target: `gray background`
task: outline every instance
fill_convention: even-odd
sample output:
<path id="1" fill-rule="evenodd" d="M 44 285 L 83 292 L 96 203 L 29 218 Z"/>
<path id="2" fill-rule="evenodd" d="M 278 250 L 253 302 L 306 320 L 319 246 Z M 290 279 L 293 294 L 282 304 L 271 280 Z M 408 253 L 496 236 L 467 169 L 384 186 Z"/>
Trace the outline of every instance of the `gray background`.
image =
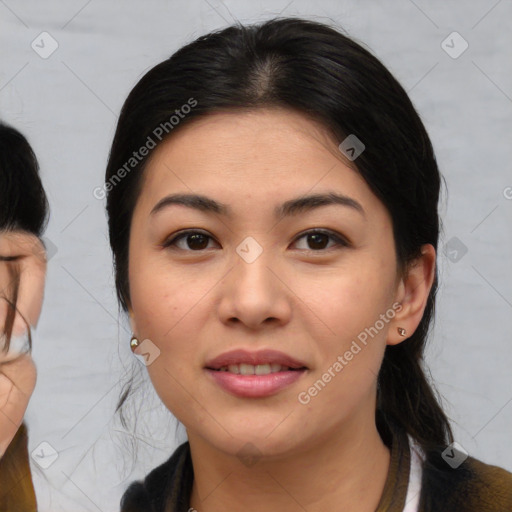
<path id="1" fill-rule="evenodd" d="M 439 257 L 441 277 L 437 321 L 426 357 L 454 427 L 457 441 L 474 457 L 512 470 L 512 264 L 512 198 L 511 147 L 512 103 L 511 34 L 512 4 L 510 0 L 440 1 L 274 1 L 193 0 L 189 1 L 27 1 L 1 0 L 0 5 L 0 117 L 25 133 L 38 156 L 52 211 L 46 238 L 51 248 L 46 295 L 33 353 L 38 369 L 38 384 L 27 412 L 30 446 L 43 465 L 52 462 L 50 444 L 59 456 L 45 469 L 31 461 L 41 511 L 116 511 L 125 485 L 167 459 L 184 437 L 182 429 L 175 438 L 174 423 L 150 387 L 141 385 L 138 439 L 131 437 L 113 416 L 125 373 L 134 365 L 144 377 L 146 369 L 132 357 L 128 345 L 130 334 L 126 320 L 117 312 L 103 201 L 93 197 L 93 189 L 101 184 L 118 113 L 125 97 L 144 72 L 199 35 L 232 23 L 235 19 L 249 23 L 279 15 L 302 16 L 337 24 L 375 53 L 407 89 L 431 136 L 450 194 L 443 194 L 441 213 L 445 222 Z M 456 30 L 470 46 L 455 59 L 463 41 L 446 37 Z M 56 51 L 45 59 L 39 54 L 58 44 Z M 132 439 L 139 445 L 137 459 L 129 447 Z"/>

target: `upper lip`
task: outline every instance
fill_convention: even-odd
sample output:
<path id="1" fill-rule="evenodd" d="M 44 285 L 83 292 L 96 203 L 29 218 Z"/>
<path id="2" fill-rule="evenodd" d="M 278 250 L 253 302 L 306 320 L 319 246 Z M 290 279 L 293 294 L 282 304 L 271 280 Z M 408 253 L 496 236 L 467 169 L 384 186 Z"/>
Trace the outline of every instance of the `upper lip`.
<path id="1" fill-rule="evenodd" d="M 304 363 L 284 353 L 274 350 L 262 350 L 253 352 L 242 349 L 239 349 L 223 353 L 206 363 L 205 368 L 217 370 L 230 365 L 241 364 L 259 365 L 264 364 L 269 364 L 273 363 L 292 368 L 302 368 L 307 366 Z"/>

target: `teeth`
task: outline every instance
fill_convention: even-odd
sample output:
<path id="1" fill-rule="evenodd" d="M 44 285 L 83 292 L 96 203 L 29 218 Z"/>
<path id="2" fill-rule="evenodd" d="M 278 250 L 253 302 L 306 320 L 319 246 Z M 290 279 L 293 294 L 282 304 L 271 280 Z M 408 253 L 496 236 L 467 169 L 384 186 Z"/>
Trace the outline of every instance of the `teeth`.
<path id="1" fill-rule="evenodd" d="M 234 374 L 249 375 L 266 375 L 272 373 L 276 373 L 282 371 L 287 371 L 291 368 L 276 363 L 255 365 L 247 364 L 241 363 L 243 364 L 234 364 L 220 368 L 219 371 L 227 371 Z"/>
<path id="2" fill-rule="evenodd" d="M 271 369 L 270 364 L 262 364 L 256 366 L 255 369 L 254 373 L 257 375 L 264 375 L 269 374 L 271 373 Z"/>
<path id="3" fill-rule="evenodd" d="M 240 364 L 239 367 L 239 373 L 243 375 L 251 375 L 255 374 L 255 367 L 252 365 L 244 364 Z"/>

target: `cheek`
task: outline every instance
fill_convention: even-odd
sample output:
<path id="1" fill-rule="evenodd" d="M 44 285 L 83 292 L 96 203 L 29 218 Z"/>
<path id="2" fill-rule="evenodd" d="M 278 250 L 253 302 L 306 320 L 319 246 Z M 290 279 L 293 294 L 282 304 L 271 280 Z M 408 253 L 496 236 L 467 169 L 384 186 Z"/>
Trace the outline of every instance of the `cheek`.
<path id="1" fill-rule="evenodd" d="M 369 257 L 355 257 L 341 267 L 333 269 L 323 274 L 316 274 L 314 282 L 309 279 L 297 279 L 297 283 L 301 282 L 300 296 L 325 323 L 329 329 L 332 336 L 346 340 L 347 337 L 356 336 L 361 330 L 374 324 L 379 318 L 390 307 L 393 294 L 394 273 L 392 263 L 381 258 Z"/>
<path id="2" fill-rule="evenodd" d="M 158 347 L 159 355 L 146 369 L 157 393 L 169 409 L 177 415 L 181 414 L 178 409 L 190 401 L 190 394 L 185 390 L 192 390 L 194 381 L 198 379 L 198 342 L 201 332 L 201 327 L 206 323 L 212 307 L 208 302 L 208 292 L 215 283 L 213 273 L 184 271 L 172 266 L 161 258 L 150 258 L 144 268 L 133 265 L 130 283 L 130 290 L 138 335 L 143 339 L 148 339 Z"/>
<path id="3" fill-rule="evenodd" d="M 149 339 L 159 350 L 158 356 L 147 368 L 148 374 L 155 390 L 162 401 L 171 412 L 180 418 L 187 410 L 181 411 L 185 404 L 190 404 L 190 395 L 185 391 L 190 388 L 188 380 L 191 376 L 194 360 L 194 342 L 195 332 L 190 320 L 194 311 L 192 307 L 197 301 L 196 295 L 190 291 L 190 287 L 181 288 L 178 276 L 172 279 L 156 266 L 148 266 L 153 269 L 148 272 L 134 270 L 130 283 L 130 291 L 138 334 L 141 339 Z"/>
<path id="4" fill-rule="evenodd" d="M 151 270 L 134 272 L 130 282 L 131 299 L 139 334 L 152 339 L 157 343 L 162 343 L 169 338 L 175 338 L 177 332 L 183 333 L 190 329 L 191 318 L 197 316 L 201 303 L 208 291 L 212 287 L 211 280 L 207 275 L 182 272 L 157 262 L 146 267 Z"/>
<path id="5" fill-rule="evenodd" d="M 10 280 L 9 279 L 7 268 L 7 264 L 6 264 L 2 262 L 0 265 L 0 292 L 2 292 L 2 295 L 6 293 L 6 289 L 8 285 Z"/>
<path id="6" fill-rule="evenodd" d="M 318 401 L 335 406 L 342 399 L 347 406 L 360 400 L 362 396 L 370 391 L 378 374 L 385 348 L 389 323 L 395 315 L 392 306 L 394 275 L 394 262 L 388 258 L 371 256 L 354 259 L 349 264 L 316 282 L 314 289 L 309 291 L 309 304 L 329 329 L 326 336 L 316 337 L 316 349 L 319 356 L 319 362 L 309 383 L 319 382 L 316 388 L 323 397 Z M 329 390 L 323 391 L 324 385 Z"/>

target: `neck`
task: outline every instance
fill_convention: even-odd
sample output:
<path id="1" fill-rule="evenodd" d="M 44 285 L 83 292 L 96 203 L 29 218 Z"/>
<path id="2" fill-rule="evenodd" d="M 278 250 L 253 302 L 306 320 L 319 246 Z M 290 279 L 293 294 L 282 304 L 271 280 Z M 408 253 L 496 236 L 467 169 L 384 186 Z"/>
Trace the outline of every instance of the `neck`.
<path id="1" fill-rule="evenodd" d="M 309 440 L 307 448 L 299 447 L 292 453 L 278 458 L 262 457 L 249 467 L 242 464 L 237 456 L 219 450 L 198 436 L 188 433 L 194 472 L 194 478 L 190 506 L 200 512 L 218 512 L 228 510 L 279 512 L 318 512 L 328 510 L 348 510 L 360 512 L 374 512 L 378 506 L 386 481 L 390 460 L 390 453 L 380 436 L 373 417 L 362 418 L 326 434 L 314 444 Z"/>

